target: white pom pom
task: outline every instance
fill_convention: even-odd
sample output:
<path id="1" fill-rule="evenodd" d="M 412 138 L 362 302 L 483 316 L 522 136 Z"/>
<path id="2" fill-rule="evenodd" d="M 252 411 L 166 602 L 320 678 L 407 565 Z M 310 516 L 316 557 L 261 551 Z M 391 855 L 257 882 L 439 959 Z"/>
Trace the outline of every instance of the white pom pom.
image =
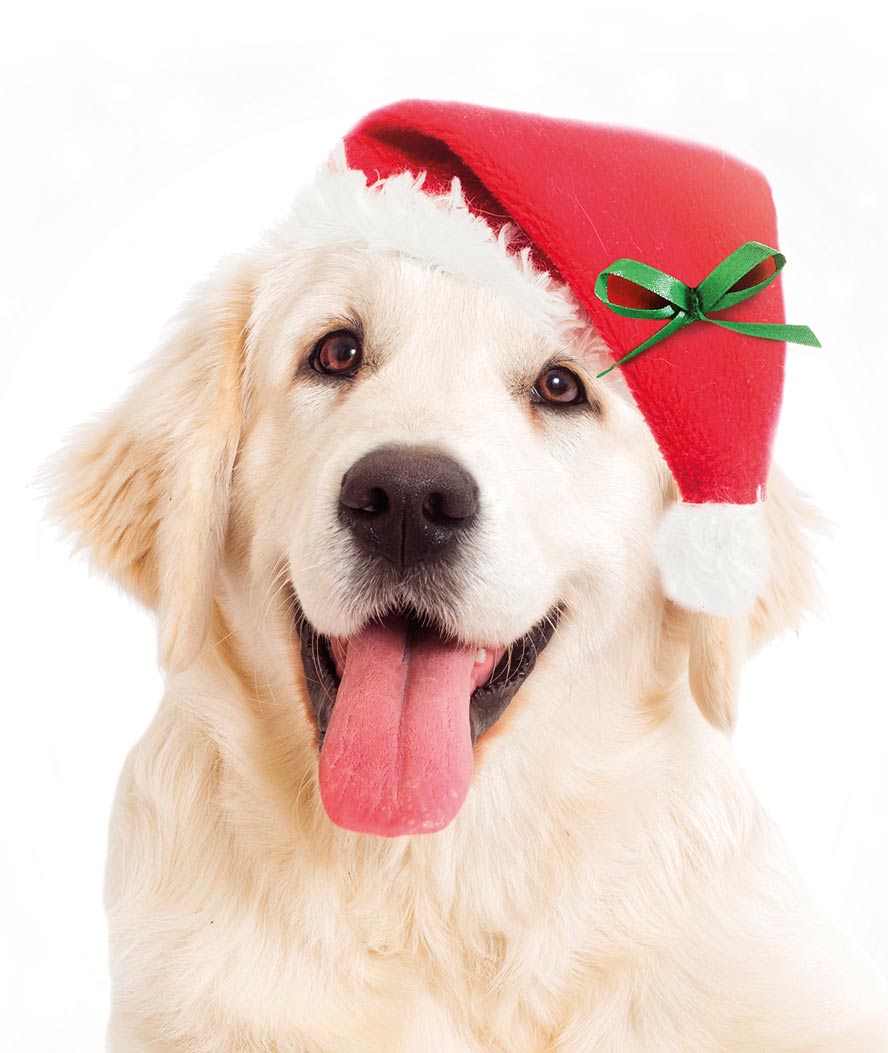
<path id="1" fill-rule="evenodd" d="M 677 503 L 669 508 L 659 526 L 652 545 L 666 596 L 686 609 L 724 616 L 746 613 L 764 590 L 769 570 L 769 549 L 767 525 L 762 502 L 746 505 L 710 503 L 706 504 Z"/>

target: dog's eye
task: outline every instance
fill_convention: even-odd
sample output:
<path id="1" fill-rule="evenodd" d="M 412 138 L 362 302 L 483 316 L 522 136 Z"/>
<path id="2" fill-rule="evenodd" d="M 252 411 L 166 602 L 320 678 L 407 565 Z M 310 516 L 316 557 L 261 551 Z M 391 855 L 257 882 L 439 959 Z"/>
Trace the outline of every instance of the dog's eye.
<path id="1" fill-rule="evenodd" d="M 571 370 L 562 366 L 554 366 L 546 369 L 539 375 L 531 391 L 531 398 L 534 402 L 558 405 L 577 405 L 587 401 L 584 387 L 578 376 Z"/>
<path id="2" fill-rule="evenodd" d="M 362 364 L 363 353 L 360 340 L 356 334 L 348 330 L 338 330 L 323 337 L 315 346 L 309 359 L 310 365 L 318 372 L 327 375 L 345 377 L 354 375 Z"/>

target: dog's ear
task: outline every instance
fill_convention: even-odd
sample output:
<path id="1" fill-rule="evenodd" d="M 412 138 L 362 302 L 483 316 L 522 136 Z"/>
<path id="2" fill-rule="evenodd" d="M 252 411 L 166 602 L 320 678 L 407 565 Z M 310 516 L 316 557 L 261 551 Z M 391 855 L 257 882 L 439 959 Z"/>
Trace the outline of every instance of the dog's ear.
<path id="1" fill-rule="evenodd" d="M 737 692 L 741 670 L 748 656 L 783 631 L 797 628 L 806 612 L 817 610 L 819 597 L 811 535 L 826 532 L 825 522 L 805 497 L 776 466 L 770 474 L 766 510 L 770 550 L 770 573 L 764 592 L 758 599 L 749 615 L 729 618 L 697 613 L 688 615 L 689 679 L 692 692 L 703 715 L 714 726 L 729 732 L 735 724 Z"/>
<path id="2" fill-rule="evenodd" d="M 230 480 L 242 426 L 244 345 L 250 317 L 254 267 L 248 257 L 224 260 L 209 280 L 197 288 L 170 325 L 167 337 L 124 399 L 104 416 L 82 428 L 49 466 L 50 514 L 64 525 L 95 566 L 157 612 L 160 662 L 173 673 L 193 662 L 204 640 L 213 600 L 216 567 L 224 544 L 228 520 Z"/>

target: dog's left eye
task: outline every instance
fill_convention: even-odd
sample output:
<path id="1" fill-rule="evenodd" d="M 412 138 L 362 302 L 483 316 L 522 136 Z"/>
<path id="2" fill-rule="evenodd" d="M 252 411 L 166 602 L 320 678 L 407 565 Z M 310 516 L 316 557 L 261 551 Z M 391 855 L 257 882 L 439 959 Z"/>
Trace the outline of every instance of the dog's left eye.
<path id="1" fill-rule="evenodd" d="M 580 404 L 587 401 L 585 390 L 583 384 L 575 372 L 563 366 L 552 366 L 544 370 L 537 378 L 531 390 L 531 400 L 538 403 L 546 403 L 563 406 Z"/>
<path id="2" fill-rule="evenodd" d="M 361 343 L 357 335 L 349 330 L 338 330 L 323 337 L 315 346 L 309 358 L 309 363 L 317 372 L 327 375 L 345 377 L 354 375 L 362 364 L 363 354 Z"/>

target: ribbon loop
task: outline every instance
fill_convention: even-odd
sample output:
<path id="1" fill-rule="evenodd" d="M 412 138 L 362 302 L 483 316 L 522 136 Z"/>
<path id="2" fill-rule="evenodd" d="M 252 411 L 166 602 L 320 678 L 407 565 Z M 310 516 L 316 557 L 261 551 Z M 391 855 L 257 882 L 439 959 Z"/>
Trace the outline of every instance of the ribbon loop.
<path id="1" fill-rule="evenodd" d="M 776 250 L 758 242 L 746 242 L 723 260 L 694 288 L 678 279 L 637 260 L 618 259 L 598 274 L 594 289 L 595 294 L 612 312 L 629 317 L 668 320 L 665 326 L 598 375 L 603 377 L 618 365 L 622 365 L 657 343 L 690 324 L 701 320 L 747 336 L 821 347 L 810 327 L 784 324 L 735 322 L 707 317 L 709 313 L 727 309 L 754 296 L 774 281 L 786 263 L 785 257 Z M 651 307 L 639 306 L 646 301 L 641 297 L 636 306 L 612 300 L 609 284 L 612 275 L 659 298 L 664 304 Z"/>
<path id="2" fill-rule="evenodd" d="M 595 293 L 613 312 L 630 317 L 653 318 L 672 318 L 678 310 L 687 311 L 691 304 L 689 287 L 679 280 L 641 262 L 628 259 L 621 259 L 616 261 L 598 275 L 595 285 Z M 612 275 L 654 294 L 666 302 L 663 307 L 646 308 L 615 302 L 610 298 L 609 279 Z"/>
<path id="3" fill-rule="evenodd" d="M 772 282 L 786 263 L 784 256 L 775 250 L 758 242 L 747 242 L 724 259 L 697 287 L 705 312 L 722 310 L 752 297 Z M 774 269 L 762 280 L 743 288 L 735 288 L 743 279 L 769 260 L 773 261 Z"/>

